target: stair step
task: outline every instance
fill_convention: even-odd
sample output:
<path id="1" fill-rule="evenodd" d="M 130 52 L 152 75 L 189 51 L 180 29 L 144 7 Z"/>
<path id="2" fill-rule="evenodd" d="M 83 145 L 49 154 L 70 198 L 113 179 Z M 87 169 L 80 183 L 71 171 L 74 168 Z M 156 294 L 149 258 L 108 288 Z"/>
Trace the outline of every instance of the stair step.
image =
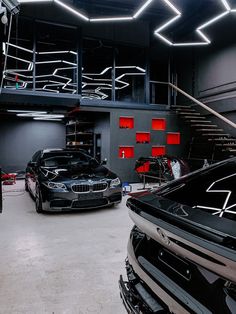
<path id="1" fill-rule="evenodd" d="M 217 137 L 221 136 L 225 136 L 223 137 L 230 136 L 229 134 L 223 133 L 205 133 L 201 135 L 204 136 L 209 136 L 213 137 L 214 136 L 219 136 Z"/>
<path id="2" fill-rule="evenodd" d="M 225 147 L 236 147 L 236 144 L 230 143 L 232 144 L 216 144 L 216 146 Z"/>
<path id="3" fill-rule="evenodd" d="M 209 120 L 190 120 L 186 122 L 195 123 L 211 123 L 211 121 Z"/>
<path id="4" fill-rule="evenodd" d="M 235 154 L 236 152 L 236 150 L 234 149 L 230 149 L 232 150 L 222 150 L 222 152 L 227 153 L 231 153 Z"/>
<path id="5" fill-rule="evenodd" d="M 185 114 L 187 115 L 183 116 L 185 119 L 198 119 L 198 121 L 203 120 L 206 118 L 203 116 L 193 116 L 189 114 L 190 115 Z"/>
<path id="6" fill-rule="evenodd" d="M 225 130 L 221 129 L 215 129 L 210 128 L 206 129 L 197 129 L 194 131 L 205 132 L 221 132 Z"/>
<path id="7" fill-rule="evenodd" d="M 211 124 L 191 124 L 192 127 L 202 127 L 215 128 L 219 126 L 212 124 Z M 205 122 L 204 120 L 203 122 Z"/>
<path id="8" fill-rule="evenodd" d="M 187 115 L 196 116 L 200 116 L 201 114 L 197 112 L 190 112 L 192 113 L 183 111 L 178 113 L 180 114 L 178 115 Z"/>
<path id="9" fill-rule="evenodd" d="M 232 138 L 216 138 L 214 139 L 208 139 L 208 141 L 223 142 L 236 142 L 236 139 Z"/>
<path id="10" fill-rule="evenodd" d="M 176 111 L 180 112 L 178 113 L 185 112 L 191 112 L 196 113 L 196 110 L 192 109 L 184 108 L 186 109 L 180 108 L 176 108 Z"/>
<path id="11" fill-rule="evenodd" d="M 192 107 L 190 106 L 186 106 L 178 105 L 174 105 L 170 107 L 174 109 L 180 109 L 178 108 L 183 109 L 187 109 Z"/>

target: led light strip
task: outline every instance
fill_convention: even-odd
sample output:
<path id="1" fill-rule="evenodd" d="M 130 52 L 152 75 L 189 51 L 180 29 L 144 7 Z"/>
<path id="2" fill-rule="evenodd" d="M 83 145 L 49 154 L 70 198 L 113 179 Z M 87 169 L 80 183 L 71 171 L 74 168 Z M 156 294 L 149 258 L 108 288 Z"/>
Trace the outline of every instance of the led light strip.
<path id="1" fill-rule="evenodd" d="M 171 1 L 167 0 L 160 0 L 163 2 L 170 8 L 172 12 L 176 14 L 175 16 L 160 26 L 154 31 L 154 35 L 160 39 L 164 42 L 171 46 L 196 46 L 207 45 L 211 43 L 210 39 L 204 34 L 201 30 L 205 29 L 206 27 L 216 22 L 228 14 L 236 12 L 236 9 L 232 9 L 229 4 L 227 0 L 220 0 L 223 5 L 225 10 L 223 13 L 216 16 L 198 27 L 195 31 L 200 36 L 203 41 L 197 42 L 189 42 L 175 43 L 170 40 L 160 33 L 162 31 L 168 27 L 172 24 L 182 16 L 180 11 L 173 5 Z M 82 13 L 78 10 L 66 4 L 60 0 L 17 0 L 21 3 L 28 3 L 49 2 L 53 2 L 79 17 L 81 19 L 87 22 L 117 22 L 131 21 L 136 19 L 142 15 L 145 11 L 155 0 L 146 0 L 144 4 L 131 16 L 119 16 L 107 17 L 91 18 Z"/>
<path id="2" fill-rule="evenodd" d="M 235 12 L 236 12 L 236 9 L 232 9 L 227 1 L 228 0 L 220 0 L 222 3 L 224 7 L 224 12 L 214 17 L 198 27 L 195 31 L 200 36 L 203 41 L 199 42 L 189 42 L 175 43 L 171 41 L 159 32 L 165 29 L 177 19 L 181 16 L 181 13 L 176 11 L 174 7 L 168 0 L 164 0 L 171 9 L 177 13 L 177 16 L 173 18 L 164 24 L 154 31 L 154 34 L 167 44 L 171 46 L 200 46 L 207 45 L 211 43 L 210 39 L 204 34 L 202 30 L 218 21 L 223 18 L 230 13 Z"/>
<path id="3" fill-rule="evenodd" d="M 45 83 L 42 88 L 36 87 L 36 91 L 41 90 L 59 93 L 58 89 L 52 89 L 60 87 L 62 90 L 69 91 L 73 94 L 75 94 L 76 90 L 75 88 L 76 84 L 72 82 L 72 78 L 66 77 L 62 75 L 58 75 L 59 71 L 73 70 L 77 68 L 76 64 L 65 60 L 54 60 L 50 61 L 42 61 L 34 63 L 39 66 L 45 64 L 56 64 L 60 63 L 70 65 L 69 67 L 60 67 L 55 69 L 52 74 L 36 75 L 35 78 L 35 84 Z M 85 87 L 90 86 L 97 86 L 93 90 L 93 94 L 97 94 L 97 97 L 104 99 L 108 97 L 108 95 L 101 92 L 101 90 L 109 89 L 110 91 L 112 88 L 112 79 L 98 78 L 106 75 L 106 73 L 112 70 L 112 67 L 107 67 L 99 73 L 86 73 L 82 74 L 83 79 L 90 81 L 88 82 L 82 81 L 82 87 L 85 91 Z M 10 55 L 7 55 L 11 58 L 15 59 L 24 63 L 28 64 L 28 68 L 23 70 L 17 69 L 7 69 L 4 73 L 5 79 L 12 82 L 16 82 L 15 76 L 18 76 L 18 89 L 26 89 L 28 86 L 28 84 L 33 84 L 33 75 L 27 75 L 23 72 L 33 72 L 33 62 Z M 116 83 L 120 83 L 120 86 L 115 86 L 116 90 L 124 89 L 130 85 L 129 83 L 121 79 L 126 76 L 145 75 L 146 72 L 144 68 L 137 66 L 117 66 L 115 70 L 135 70 L 138 72 L 125 72 L 115 79 Z M 68 53 L 77 54 L 74 52 L 65 50 L 63 51 L 34 52 L 38 55 L 59 54 L 70 54 Z M 7 45 L 26 52 L 33 53 L 33 51 L 17 45 L 6 42 L 3 51 L 6 56 L 6 50 L 5 48 Z M 15 86 L 5 86 L 5 88 L 11 89 L 15 89 Z M 63 81 L 53 80 L 52 79 L 44 80 L 47 78 L 53 78 L 52 77 Z"/>

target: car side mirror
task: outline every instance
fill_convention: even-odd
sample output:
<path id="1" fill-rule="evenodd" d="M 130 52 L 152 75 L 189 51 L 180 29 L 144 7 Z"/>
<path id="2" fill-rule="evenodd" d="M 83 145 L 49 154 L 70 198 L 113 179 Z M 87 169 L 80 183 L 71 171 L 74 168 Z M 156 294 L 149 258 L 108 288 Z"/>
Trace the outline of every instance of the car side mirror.
<path id="1" fill-rule="evenodd" d="M 35 168 L 37 166 L 37 162 L 30 161 L 28 164 L 29 167 Z"/>
<path id="2" fill-rule="evenodd" d="M 101 165 L 106 165 L 107 163 L 107 158 L 105 158 L 101 163 Z"/>

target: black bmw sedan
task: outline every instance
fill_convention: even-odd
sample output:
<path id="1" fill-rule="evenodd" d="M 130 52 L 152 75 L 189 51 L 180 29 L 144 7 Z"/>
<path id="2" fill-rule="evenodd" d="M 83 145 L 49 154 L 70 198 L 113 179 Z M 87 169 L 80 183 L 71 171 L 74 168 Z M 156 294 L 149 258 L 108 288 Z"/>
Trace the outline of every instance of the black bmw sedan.
<path id="1" fill-rule="evenodd" d="M 210 314 L 231 314 L 236 313 L 236 187 L 236 158 L 232 158 L 195 172 L 181 178 L 155 190 L 135 194 L 127 201 L 130 216 L 136 225 L 132 229 L 128 245 L 128 257 L 126 261 L 127 281 L 120 277 L 120 292 L 128 313 L 143 313 L 147 314 L 154 313 L 168 313 L 183 314 L 187 313 Z"/>
<path id="2" fill-rule="evenodd" d="M 122 196 L 122 185 L 118 176 L 109 170 L 83 151 L 72 151 L 64 149 L 46 149 L 38 151 L 34 154 L 26 169 L 25 186 L 26 191 L 29 191 L 35 200 L 36 210 L 39 213 L 43 211 L 58 211 L 105 207 L 111 205 L 121 202 Z"/>

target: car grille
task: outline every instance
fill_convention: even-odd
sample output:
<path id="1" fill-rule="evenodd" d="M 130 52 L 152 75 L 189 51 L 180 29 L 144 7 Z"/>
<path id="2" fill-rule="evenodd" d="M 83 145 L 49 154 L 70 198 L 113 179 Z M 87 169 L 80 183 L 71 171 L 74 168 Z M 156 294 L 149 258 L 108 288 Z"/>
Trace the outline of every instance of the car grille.
<path id="1" fill-rule="evenodd" d="M 90 191 L 90 186 L 88 185 L 82 184 L 80 185 L 73 185 L 72 188 L 73 192 L 78 193 L 86 193 Z"/>
<path id="2" fill-rule="evenodd" d="M 78 184 L 72 185 L 72 191 L 76 193 L 87 193 L 91 191 L 92 192 L 96 192 L 105 191 L 107 189 L 108 185 L 106 182 L 101 182 L 103 183 L 95 183 L 90 185 L 86 184 Z"/>
<path id="3" fill-rule="evenodd" d="M 97 183 L 93 185 L 93 191 L 102 191 L 107 189 L 107 183 Z"/>

